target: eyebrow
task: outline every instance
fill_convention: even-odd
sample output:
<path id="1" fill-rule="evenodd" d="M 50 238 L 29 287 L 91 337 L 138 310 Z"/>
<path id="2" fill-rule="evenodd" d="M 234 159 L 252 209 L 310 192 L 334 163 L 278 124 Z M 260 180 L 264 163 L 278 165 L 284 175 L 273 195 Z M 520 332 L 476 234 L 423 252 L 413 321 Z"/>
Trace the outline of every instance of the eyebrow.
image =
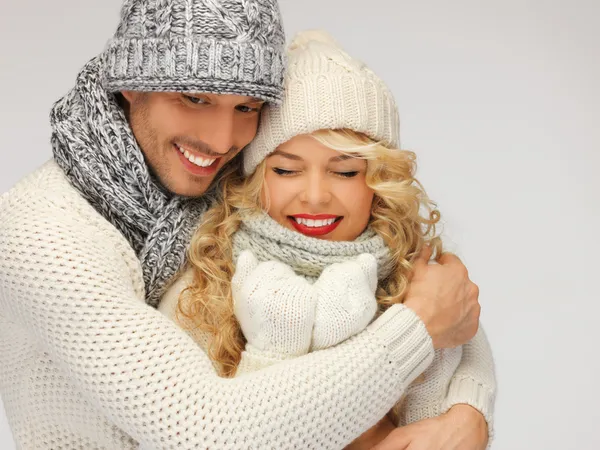
<path id="1" fill-rule="evenodd" d="M 256 97 L 248 97 L 250 98 L 246 101 L 238 103 L 241 104 L 245 104 L 262 103 L 266 103 L 266 101 L 260 98 Z M 206 92 L 190 92 L 188 93 L 184 93 L 182 94 L 195 97 L 204 96 L 209 97 L 212 95 L 220 95 Z"/>
<path id="2" fill-rule="evenodd" d="M 355 159 L 355 157 L 347 154 L 343 154 L 338 156 L 330 158 L 329 162 L 337 162 L 344 161 L 350 159 Z"/>
<path id="3" fill-rule="evenodd" d="M 284 152 L 280 150 L 276 150 L 270 155 L 273 156 L 278 155 L 284 157 L 288 159 L 299 161 L 300 161 L 304 160 L 299 156 L 285 152 Z"/>
<path id="4" fill-rule="evenodd" d="M 251 97 L 248 101 L 242 103 L 266 103 L 265 100 L 255 97 Z"/>
<path id="5" fill-rule="evenodd" d="M 304 159 L 299 156 L 279 150 L 277 150 L 271 154 L 271 156 L 278 155 L 286 158 L 289 159 L 297 161 L 301 161 Z M 331 158 L 330 157 L 329 162 L 338 162 L 355 158 L 352 156 L 347 154 L 343 154 Z"/>

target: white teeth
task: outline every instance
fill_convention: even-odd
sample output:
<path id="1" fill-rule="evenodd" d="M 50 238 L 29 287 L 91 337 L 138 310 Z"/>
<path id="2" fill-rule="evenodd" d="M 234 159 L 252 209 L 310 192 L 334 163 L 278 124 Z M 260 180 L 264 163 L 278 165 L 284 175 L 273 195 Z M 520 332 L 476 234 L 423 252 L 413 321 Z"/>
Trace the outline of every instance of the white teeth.
<path id="1" fill-rule="evenodd" d="M 334 223 L 336 219 L 334 218 L 322 220 L 317 220 L 301 218 L 294 217 L 294 219 L 297 223 L 310 227 L 319 227 L 328 226 Z"/>
<path id="2" fill-rule="evenodd" d="M 213 164 L 216 160 L 217 159 L 204 159 L 198 156 L 195 156 L 188 151 L 179 146 L 177 146 L 178 150 L 191 162 L 196 165 L 200 167 L 207 167 Z"/>
<path id="3" fill-rule="evenodd" d="M 196 157 L 196 164 L 202 165 L 204 167 L 210 166 L 215 160 L 216 159 L 207 159 L 203 160 L 200 158 Z"/>

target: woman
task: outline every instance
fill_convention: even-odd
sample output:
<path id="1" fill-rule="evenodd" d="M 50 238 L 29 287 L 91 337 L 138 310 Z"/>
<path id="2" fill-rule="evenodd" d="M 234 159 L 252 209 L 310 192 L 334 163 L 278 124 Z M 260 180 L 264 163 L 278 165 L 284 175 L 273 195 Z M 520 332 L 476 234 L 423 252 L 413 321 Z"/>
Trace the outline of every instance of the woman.
<path id="1" fill-rule="evenodd" d="M 232 171 L 222 179 L 221 200 L 206 214 L 190 248 L 190 271 L 167 294 L 159 309 L 177 319 L 207 351 L 222 376 L 231 377 L 262 369 L 309 352 L 333 346 L 363 330 L 380 313 L 402 302 L 415 264 L 427 264 L 416 259 L 425 245 L 433 246 L 437 258 L 441 258 L 441 240 L 434 234 L 439 215 L 414 177 L 414 154 L 398 150 L 398 113 L 390 91 L 368 68 L 349 57 L 326 35 L 314 31 L 299 35 L 290 46 L 286 96 L 282 106 L 265 108 L 258 137 L 244 152 L 244 175 Z M 495 386 L 493 363 L 486 339 L 481 331 L 464 349 L 437 350 L 434 362 L 374 428 L 351 444 L 351 448 L 367 448 L 386 437 L 395 427 L 435 418 L 464 403 L 476 408 L 487 420 L 490 435 Z M 479 449 L 486 446 L 487 437 L 456 437 L 446 441 L 443 448 Z M 419 423 L 428 429 L 417 440 L 430 440 L 427 445 L 435 445 L 426 421 Z M 340 447 L 349 444 L 340 436 Z M 430 212 L 421 216 L 423 206 Z"/>

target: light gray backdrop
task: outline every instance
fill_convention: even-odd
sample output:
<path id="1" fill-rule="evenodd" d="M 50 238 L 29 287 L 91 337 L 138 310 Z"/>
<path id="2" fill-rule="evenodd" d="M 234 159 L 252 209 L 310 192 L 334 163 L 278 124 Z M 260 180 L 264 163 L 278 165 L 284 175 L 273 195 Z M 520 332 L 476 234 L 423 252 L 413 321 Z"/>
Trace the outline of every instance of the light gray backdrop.
<path id="1" fill-rule="evenodd" d="M 418 152 L 420 179 L 440 207 L 452 245 L 466 261 L 473 279 L 480 283 L 483 320 L 495 351 L 500 387 L 497 405 L 495 450 L 597 450 L 600 446 L 598 401 L 599 397 L 597 345 L 600 341 L 599 272 L 600 184 L 596 176 L 600 168 L 600 60 L 600 3 L 596 0 L 409 1 L 405 0 L 281 0 L 288 36 L 304 28 L 326 28 L 354 55 L 364 60 L 391 85 L 401 112 L 403 146 Z M 70 88 L 81 65 L 100 51 L 116 26 L 121 0 L 2 0 L 0 19 L 0 193 L 9 189 L 16 181 L 50 157 L 48 114 L 51 104 Z M 2 409 L 0 413 L 0 449 L 15 447 Z"/>

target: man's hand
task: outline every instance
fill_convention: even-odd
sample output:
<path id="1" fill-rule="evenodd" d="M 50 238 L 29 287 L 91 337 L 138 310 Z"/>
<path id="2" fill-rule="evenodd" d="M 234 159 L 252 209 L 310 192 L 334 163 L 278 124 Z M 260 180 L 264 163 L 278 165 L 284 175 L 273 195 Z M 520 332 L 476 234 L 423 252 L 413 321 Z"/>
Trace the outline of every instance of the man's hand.
<path id="1" fill-rule="evenodd" d="M 380 444 L 375 446 L 372 450 L 485 450 L 488 443 L 488 435 L 487 424 L 482 414 L 475 409 L 467 405 L 456 405 L 445 414 L 435 418 L 427 419 L 393 430 Z"/>
<path id="2" fill-rule="evenodd" d="M 412 309 L 424 322 L 433 342 L 434 348 L 453 348 L 468 342 L 476 334 L 479 324 L 480 306 L 478 301 L 479 289 L 469 278 L 467 269 L 457 256 L 447 253 L 443 254 L 439 259 L 437 264 L 428 264 L 432 250 L 426 246 L 414 263 L 414 273 L 404 303 L 408 307 Z"/>
<path id="3" fill-rule="evenodd" d="M 353 442 L 344 448 L 344 450 L 371 450 L 379 443 L 385 440 L 390 433 L 397 429 L 394 424 L 389 418 L 387 414 L 375 425 L 353 441 Z"/>

